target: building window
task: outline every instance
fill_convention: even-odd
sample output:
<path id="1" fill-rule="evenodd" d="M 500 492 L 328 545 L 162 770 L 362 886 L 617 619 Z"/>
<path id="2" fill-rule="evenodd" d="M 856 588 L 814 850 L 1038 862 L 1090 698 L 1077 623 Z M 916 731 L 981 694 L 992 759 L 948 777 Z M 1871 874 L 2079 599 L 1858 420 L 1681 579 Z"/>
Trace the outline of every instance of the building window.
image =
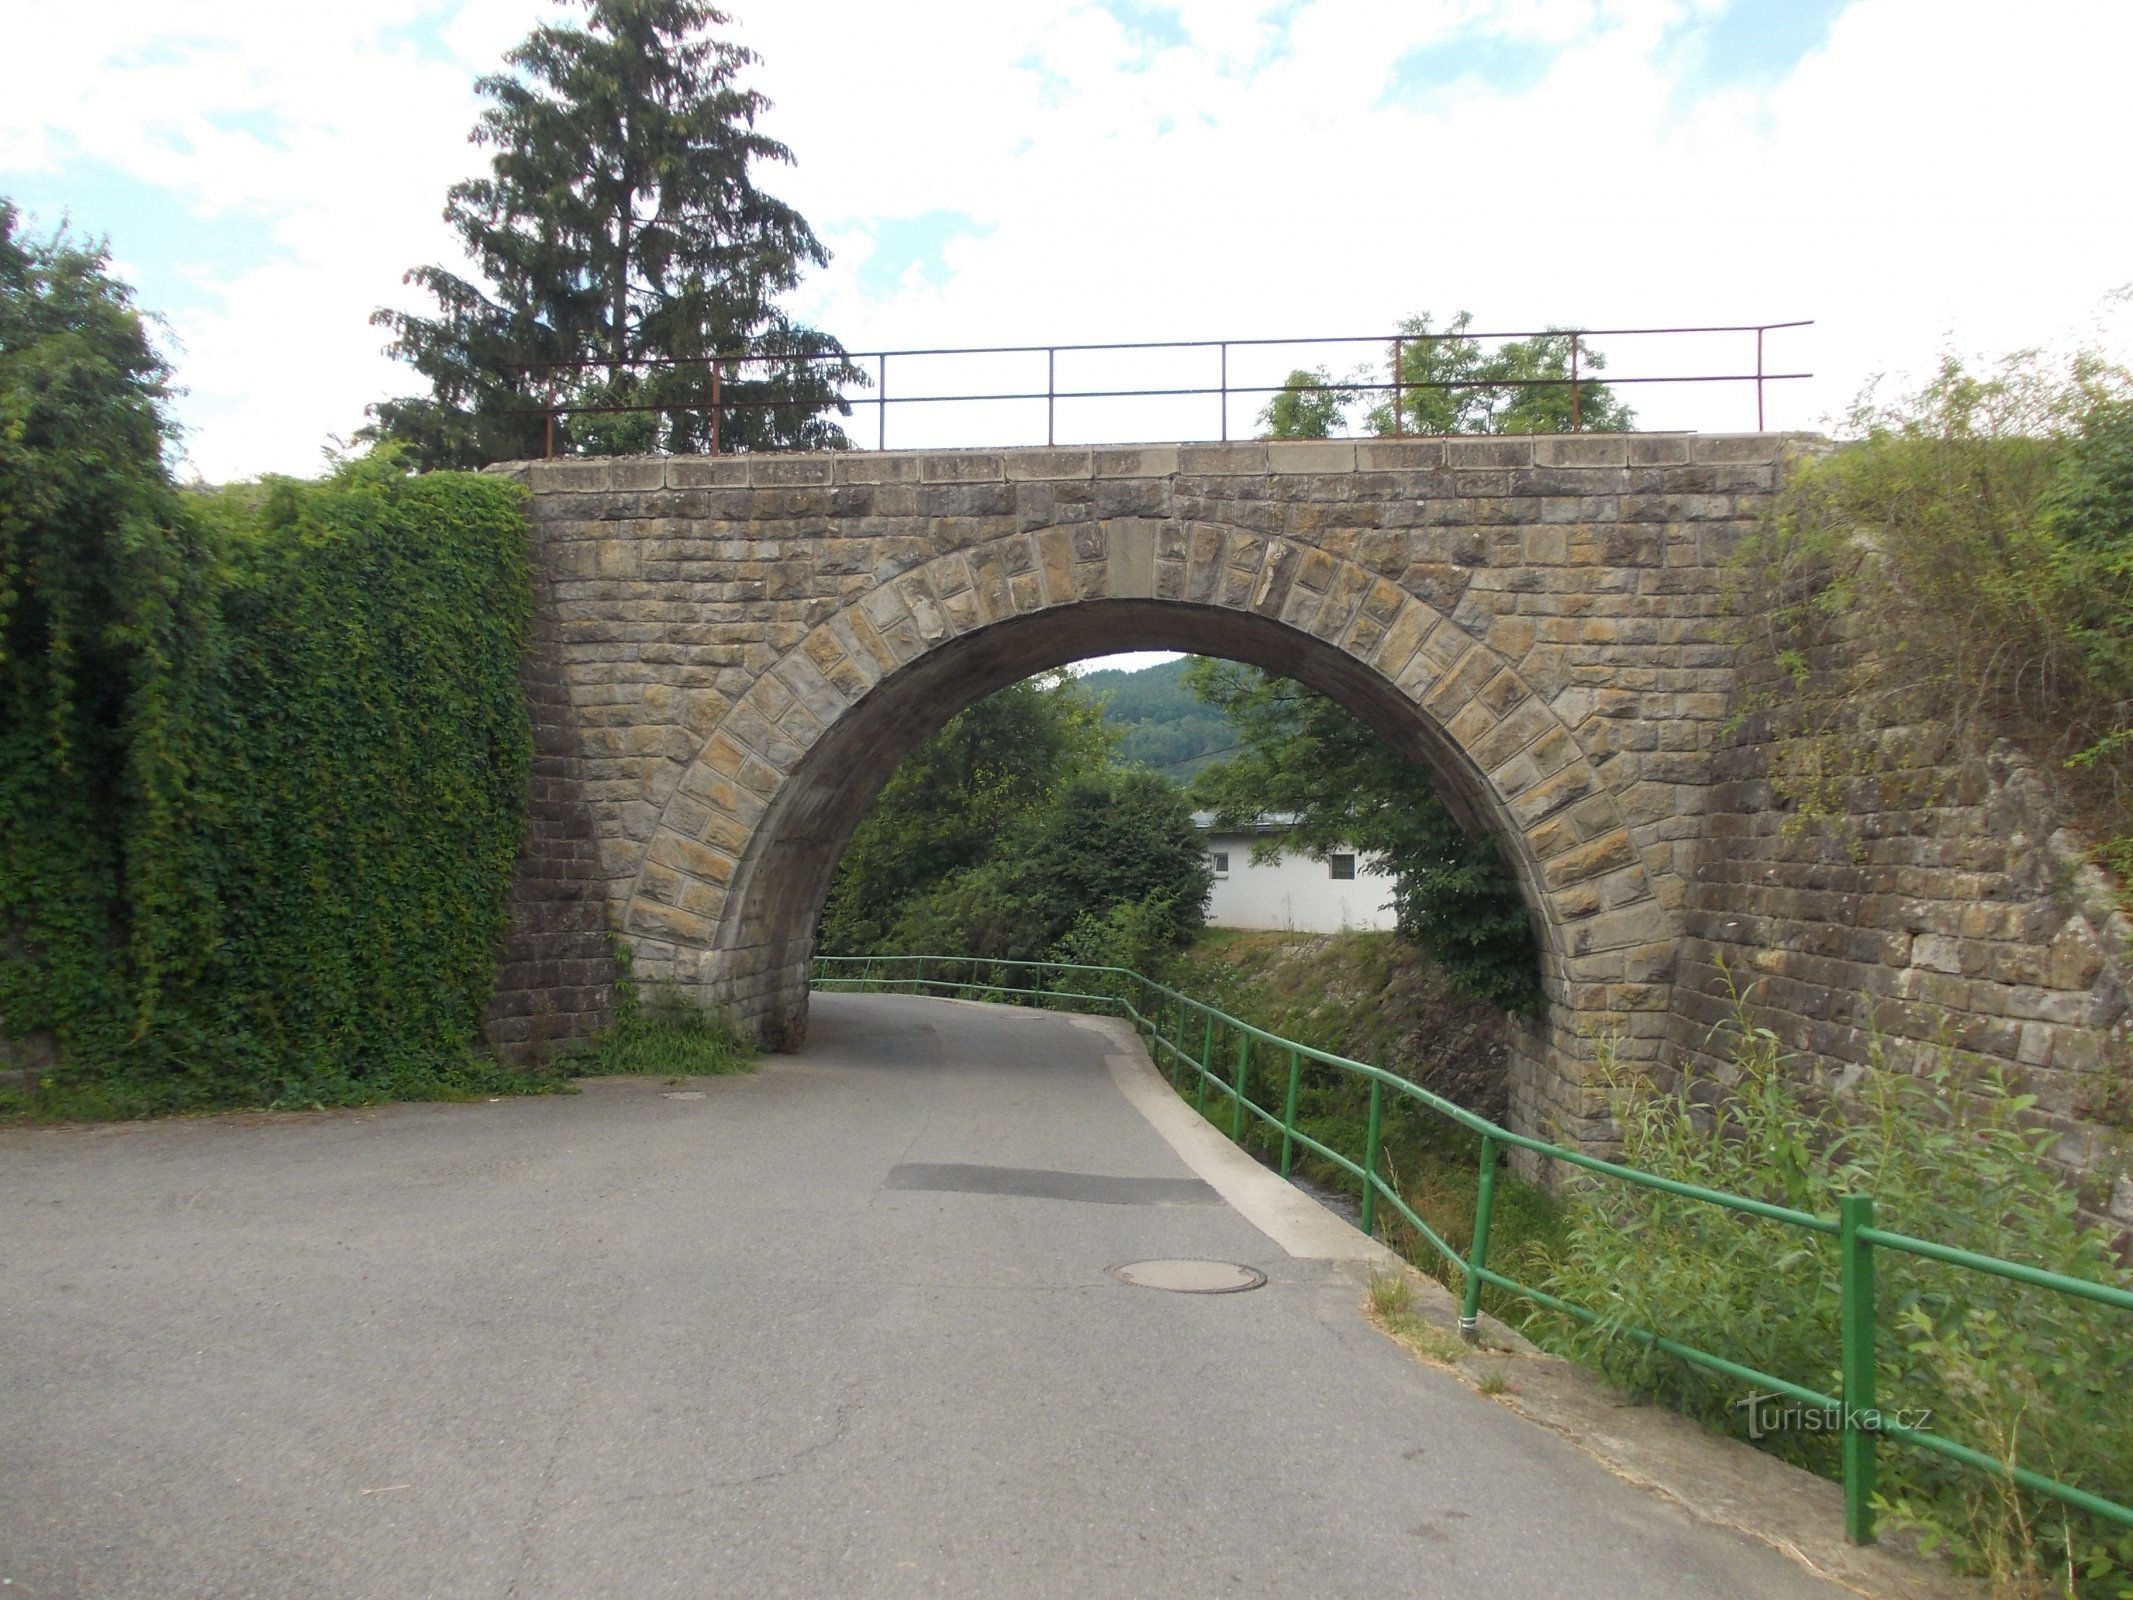
<path id="1" fill-rule="evenodd" d="M 1211 851 L 1210 855 L 1213 873 L 1218 878 L 1226 877 L 1229 872 L 1229 853 L 1225 851 Z"/>
<path id="2" fill-rule="evenodd" d="M 1356 856 L 1352 853 L 1335 853 L 1328 856 L 1329 878 L 1336 880 L 1353 880 L 1356 876 Z"/>

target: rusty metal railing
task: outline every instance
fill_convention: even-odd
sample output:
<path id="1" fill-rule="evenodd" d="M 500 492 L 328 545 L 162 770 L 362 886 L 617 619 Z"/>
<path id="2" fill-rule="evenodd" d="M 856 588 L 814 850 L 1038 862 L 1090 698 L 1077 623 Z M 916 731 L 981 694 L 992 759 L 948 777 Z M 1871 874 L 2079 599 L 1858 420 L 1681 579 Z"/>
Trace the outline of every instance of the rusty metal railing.
<path id="1" fill-rule="evenodd" d="M 1753 386 L 1757 432 L 1765 429 L 1767 384 L 1812 378 L 1810 371 L 1770 371 L 1766 361 L 1766 337 L 1773 332 L 1813 326 L 1810 318 L 1775 323 L 1659 327 L 1559 328 L 1517 331 L 1399 332 L 1375 335 L 1023 345 L 859 351 L 735 352 L 698 357 L 519 363 L 514 370 L 546 388 L 543 404 L 506 413 L 545 418 L 545 454 L 555 455 L 559 422 L 566 417 L 614 414 L 660 414 L 706 418 L 709 455 L 720 454 L 721 415 L 731 410 L 789 408 L 796 402 L 791 392 L 734 396 L 729 387 L 751 367 L 784 368 L 821 361 L 848 367 L 865 393 L 832 385 L 820 397 L 820 408 L 846 415 L 874 408 L 877 449 L 885 450 L 890 407 L 988 403 L 1045 404 L 1045 444 L 1057 445 L 1059 402 L 1214 398 L 1220 411 L 1216 439 L 1230 439 L 1230 400 L 1291 392 L 1391 396 L 1392 437 L 1404 437 L 1409 395 L 1417 390 L 1568 389 L 1571 431 L 1581 430 L 1585 387 L 1730 384 Z M 1753 365 L 1738 371 L 1597 376 L 1585 361 L 1594 354 L 1591 342 L 1664 336 L 1752 336 Z M 1542 377 L 1409 378 L 1405 371 L 1408 346 L 1452 342 L 1479 345 L 1545 338 L 1568 340 L 1568 374 Z M 1061 389 L 1057 378 L 1060 355 L 1214 351 L 1215 383 L 1152 387 Z M 1357 345 L 1390 348 L 1390 375 L 1307 384 L 1231 382 L 1232 351 L 1342 347 Z M 891 361 L 1041 355 L 1045 360 L 1045 386 L 950 393 L 890 393 Z M 641 402 L 575 401 L 561 388 L 564 375 L 643 373 L 703 368 L 708 378 L 707 393 Z"/>

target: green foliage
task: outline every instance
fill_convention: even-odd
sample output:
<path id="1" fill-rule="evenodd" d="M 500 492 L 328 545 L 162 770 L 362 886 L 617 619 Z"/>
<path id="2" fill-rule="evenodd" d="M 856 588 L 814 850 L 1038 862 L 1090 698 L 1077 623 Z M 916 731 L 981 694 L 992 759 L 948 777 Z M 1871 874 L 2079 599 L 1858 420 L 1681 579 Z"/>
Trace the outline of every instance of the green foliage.
<path id="1" fill-rule="evenodd" d="M 453 186 L 445 212 L 482 281 L 433 265 L 408 274 L 438 302 L 435 317 L 382 309 L 372 319 L 394 333 L 390 349 L 431 383 L 430 395 L 380 402 L 365 436 L 403 441 L 428 467 L 469 466 L 542 455 L 549 378 L 526 363 L 597 363 L 606 370 L 560 377 L 559 404 L 646 407 L 629 413 L 569 416 L 559 425 L 558 452 L 701 451 L 711 430 L 709 355 L 745 352 L 756 359 L 725 373 L 718 426 L 724 450 L 843 447 L 843 431 L 825 419 L 839 384 L 865 381 L 832 338 L 792 322 L 774 303 L 828 254 L 800 214 L 754 186 L 760 164 L 791 162 L 791 151 L 756 129 L 768 101 L 736 80 L 756 56 L 710 32 L 730 19 L 700 0 L 583 0 L 584 26 L 539 26 L 506 58 L 514 71 L 483 78 L 476 88 L 489 102 L 472 139 L 493 151 L 490 175 Z M 629 362 L 684 362 L 632 371 Z"/>
<path id="2" fill-rule="evenodd" d="M 873 954 L 888 948 L 883 942 L 908 905 L 947 879 L 983 864 L 1006 830 L 1045 808 L 1071 776 L 1103 767 L 1109 746 L 1099 714 L 1065 674 L 1046 674 L 1011 686 L 966 708 L 899 765 L 845 850 L 825 909 L 821 945 L 824 954 Z"/>
<path id="3" fill-rule="evenodd" d="M 1104 723 L 1115 737 L 1115 757 L 1121 764 L 1146 766 L 1181 782 L 1236 747 L 1239 736 L 1226 718 L 1197 695 L 1186 680 L 1191 663 L 1187 657 L 1137 670 L 1105 669 L 1087 673 L 1078 680 L 1082 693 L 1100 704 Z"/>
<path id="4" fill-rule="evenodd" d="M 608 1029 L 588 1047 L 565 1058 L 564 1066 L 577 1076 L 644 1075 L 709 1076 L 750 1071 L 754 1064 L 754 1051 L 725 1015 L 694 1003 L 673 983 L 656 984 L 648 1001 L 637 984 L 626 977 L 617 986 L 614 1016 Z M 628 966 L 626 945 L 618 953 L 626 974 Z"/>
<path id="5" fill-rule="evenodd" d="M 1458 989 L 1426 955 L 1390 934 L 1360 931 L 1314 936 L 1210 930 L 1157 973 L 1178 990 L 1284 1038 L 1386 1069 L 1490 1116 L 1503 1112 L 1502 1019 L 1491 1006 Z M 1408 1205 L 1458 1251 L 1470 1248 L 1478 1179 L 1479 1140 L 1445 1120 L 1395 1097 L 1387 1100 L 1381 1130 L 1385 1174 Z M 1502 1172 L 1492 1215 L 1491 1258 L 1499 1270 L 1534 1282 L 1562 1242 L 1562 1206 L 1551 1195 Z M 1360 1162 L 1365 1148 L 1368 1087 L 1353 1077 L 1307 1062 L 1303 1070 L 1298 1121 L 1301 1131 Z M 1460 1276 L 1390 1208 L 1380 1207 L 1386 1241 L 1427 1273 L 1456 1287 Z M 1286 1061 L 1260 1059 L 1255 1099 L 1278 1110 L 1286 1094 Z M 1359 1193 L 1358 1183 L 1333 1164 L 1306 1152 L 1295 1169 L 1318 1184 Z M 1279 1135 L 1253 1120 L 1245 1144 L 1266 1158 L 1278 1158 Z M 1483 1301 L 1493 1313 L 1516 1319 L 1524 1307 L 1491 1290 Z M 1208 1107 L 1226 1129 L 1228 1102 Z"/>
<path id="6" fill-rule="evenodd" d="M 1669 1178 L 1828 1216 L 1848 1192 L 1875 1196 L 1878 1226 L 2102 1282 L 2126 1282 L 2101 1231 L 2079 1223 L 2073 1195 L 2044 1159 L 2056 1135 L 2027 1127 L 2032 1098 L 2012 1093 L 1993 1069 L 1968 1074 L 1947 1060 L 1916 1076 L 1875 1061 L 1849 1087 L 1804 1085 L 1781 1056 L 1774 1036 L 1739 1019 L 1727 1077 L 1665 1093 L 1640 1075 L 1617 1078 L 1612 1092 L 1627 1164 Z M 1740 1386 L 1619 1336 L 1621 1326 L 1642 1327 L 1829 1394 L 1840 1392 L 1836 1241 L 1621 1183 L 1580 1189 L 1548 1289 L 1604 1316 L 1597 1329 L 1564 1321 L 1543 1326 L 1550 1342 L 1726 1432 L 1746 1434 Z M 1881 1249 L 1877 1397 L 1884 1410 L 1931 1410 L 1933 1429 L 1962 1443 L 2103 1494 L 2124 1491 L 2123 1463 L 2133 1458 L 2133 1347 L 2125 1312 Z M 1894 1442 L 1881 1449 L 1881 1491 L 1897 1521 L 1918 1526 L 2008 1593 L 2118 1594 L 2133 1575 L 2133 1544 L 2100 1523 Z M 1766 1433 L 1762 1446 L 1827 1476 L 1838 1472 L 1836 1435 L 1798 1429 Z"/>
<path id="7" fill-rule="evenodd" d="M 12 211 L 0 210 L 0 723 L 0 1036 L 36 1076 L 8 1105 L 40 1114 L 125 1114 L 217 1104 L 311 1104 L 514 1086 L 476 1053 L 521 818 L 530 741 L 516 676 L 530 601 L 517 492 L 505 482 L 452 476 L 407 480 L 387 457 L 351 465 L 320 486 L 279 482 L 211 497 L 175 494 L 161 463 L 163 370 L 98 252 L 15 237 Z"/>
<path id="8" fill-rule="evenodd" d="M 1377 859 L 1395 875 L 1394 904 L 1401 934 L 1423 948 L 1464 989 L 1513 1013 L 1535 1010 L 1540 1002 L 1537 952 L 1525 905 L 1493 839 L 1473 837 L 1460 827 L 1414 764 L 1334 702 L 1287 679 L 1236 664 L 1204 659 L 1193 666 L 1191 687 L 1236 726 L 1245 748 L 1239 756 L 1206 769 L 1195 780 L 1193 794 L 1225 826 L 1242 827 L 1264 813 L 1292 814 L 1297 820 L 1286 834 L 1254 844 L 1255 859 L 1294 849 L 1321 861 L 1331 850 L 1352 848 Z"/>
<path id="9" fill-rule="evenodd" d="M 226 762 L 217 804 L 228 820 L 219 846 L 221 925 L 217 1022 L 250 1061 L 215 1097 L 272 1091 L 267 1098 L 355 1099 L 403 1094 L 476 1055 L 523 817 L 531 738 L 516 676 L 531 608 L 522 519 L 513 485 L 451 473 L 409 478 L 374 458 L 313 486 L 279 480 L 224 507 L 233 530 L 223 616 L 231 647 L 225 668 Z"/>
<path id="10" fill-rule="evenodd" d="M 182 513 L 162 462 L 165 366 L 153 350 L 127 288 L 110 277 L 102 249 L 20 236 L 13 207 L 0 200 L 0 1032 L 31 1054 L 88 1047 L 106 1055 L 125 1049 L 161 981 L 161 968 L 196 944 L 184 796 L 194 774 L 173 733 L 199 692 L 200 652 L 211 649 L 212 623 L 199 602 L 204 562 L 199 528 Z M 137 895 L 155 914 L 136 928 L 125 908 Z"/>
<path id="11" fill-rule="evenodd" d="M 1262 410 L 1258 419 L 1266 438 L 1328 438 L 1343 424 L 1345 408 L 1357 399 L 1358 389 L 1338 383 L 1324 366 L 1291 371 L 1282 388 Z"/>
<path id="12" fill-rule="evenodd" d="M 1182 791 L 1149 772 L 1100 769 L 1072 776 L 1042 808 L 1026 813 L 1005 829 L 979 864 L 946 878 L 905 907 L 879 947 L 885 953 L 943 953 L 1027 960 L 1059 956 L 1061 941 L 1078 932 L 1077 948 L 1090 949 L 1099 928 L 1129 930 L 1132 937 L 1161 948 L 1176 947 L 1200 926 L 1213 876 Z"/>
<path id="13" fill-rule="evenodd" d="M 1556 433 L 1572 431 L 1574 387 L 1577 426 L 1586 431 L 1627 431 L 1634 426 L 1634 413 L 1604 384 L 1585 376 L 1605 369 L 1604 356 L 1580 338 L 1577 349 L 1578 381 L 1571 383 L 1572 339 L 1567 331 L 1508 341 L 1493 350 L 1466 338 L 1473 316 L 1462 310 L 1441 330 L 1433 329 L 1429 313 L 1403 320 L 1401 331 L 1410 337 L 1396 348 L 1402 392 L 1384 396 L 1369 414 L 1369 426 L 1375 434 Z"/>
<path id="14" fill-rule="evenodd" d="M 1064 673 L 1018 683 L 968 708 L 903 762 L 845 852 L 826 907 L 819 945 L 824 954 L 928 953 L 1038 960 L 1071 937 L 1078 950 L 1109 940 L 1170 949 L 1198 928 L 1212 878 L 1182 791 L 1152 773 L 1113 768 L 1100 713 Z"/>
<path id="15" fill-rule="evenodd" d="M 1369 431 L 1380 435 L 1519 434 L 1630 430 L 1635 415 L 1607 385 L 1589 375 L 1605 370 L 1605 356 L 1579 337 L 1576 346 L 1577 380 L 1572 380 L 1573 337 L 1567 329 L 1491 346 L 1466 337 L 1474 319 L 1462 310 L 1442 329 L 1434 329 L 1428 313 L 1402 320 L 1401 332 L 1409 337 L 1387 350 L 1387 370 L 1398 372 L 1399 392 L 1380 389 L 1365 418 Z M 1378 378 L 1369 365 L 1343 380 L 1321 367 L 1293 370 L 1258 416 L 1264 438 L 1325 438 L 1346 430 L 1347 411 Z"/>
<path id="16" fill-rule="evenodd" d="M 1834 819 L 1860 784 L 1886 784 L 1891 768 L 1930 766 L 1936 751 L 1891 752 L 1922 725 L 1937 725 L 1971 745 L 2008 736 L 2065 772 L 2077 815 L 2122 877 L 2133 876 L 2133 384 L 2123 372 L 2084 358 L 2057 374 L 2025 354 L 1981 378 L 1949 360 L 1930 385 L 1887 406 L 1863 400 L 1851 419 L 1860 438 L 1795 473 L 1772 528 L 1745 551 L 1739 569 L 1756 646 L 1787 669 L 1764 703 L 1776 716 L 1776 778 L 1805 823 Z"/>

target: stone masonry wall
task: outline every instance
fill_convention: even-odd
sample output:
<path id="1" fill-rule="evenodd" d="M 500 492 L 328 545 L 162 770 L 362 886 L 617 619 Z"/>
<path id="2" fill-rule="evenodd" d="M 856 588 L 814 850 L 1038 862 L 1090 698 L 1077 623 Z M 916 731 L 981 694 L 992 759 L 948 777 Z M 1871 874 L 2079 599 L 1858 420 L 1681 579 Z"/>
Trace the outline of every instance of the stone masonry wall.
<path id="1" fill-rule="evenodd" d="M 814 915 L 838 850 L 897 757 L 967 700 L 1044 665 L 1134 645 L 1207 650 L 1291 671 L 1340 697 L 1405 744 L 1475 824 L 1495 830 L 1513 853 L 1545 944 L 1550 1016 L 1514 1046 L 1513 1117 L 1523 1126 L 1604 1143 L 1605 1115 L 1590 1069 L 1595 1040 L 1613 1034 L 1626 1058 L 1656 1064 L 1669 1035 L 1674 962 L 1733 674 L 1720 616 L 1724 556 L 1764 512 L 1787 442 L 1778 437 L 1657 435 L 573 461 L 511 467 L 531 488 L 534 539 L 564 692 L 553 773 L 587 808 L 606 913 L 648 979 L 673 979 L 763 1028 L 798 1026 Z M 528 883 L 582 882 L 582 839 L 559 817 L 529 845 Z"/>
<path id="2" fill-rule="evenodd" d="M 2129 924 L 2079 841 L 2059 827 L 2047 781 L 2010 746 L 1966 751 L 1942 729 L 1916 729 L 1898 745 L 1911 761 L 1851 782 L 1834 815 L 1800 822 L 1772 777 L 1776 748 L 1768 714 L 1751 716 L 1714 753 L 1706 824 L 1685 908 L 1683 950 L 1676 974 L 1669 1071 L 1711 1070 L 1724 1057 L 1736 989 L 1751 1020 L 1825 1072 L 1840 1073 L 1878 1048 L 1899 1065 L 1947 1047 L 2003 1064 L 2039 1099 L 2039 1121 L 2059 1134 L 2054 1157 L 2076 1179 L 2087 1210 L 2133 1225 L 2133 1185 L 2124 1126 L 2133 1104 L 2128 1046 Z"/>
<path id="3" fill-rule="evenodd" d="M 534 627 L 520 677 L 532 725 L 533 748 L 525 835 L 510 891 L 511 926 L 501 956 L 497 984 L 483 1026 L 488 1041 L 502 1059 L 519 1065 L 541 1062 L 560 1046 L 595 1035 L 612 1022 L 618 966 L 608 920 L 596 832 L 581 782 L 579 731 L 563 663 L 562 628 L 550 578 L 536 566 Z"/>

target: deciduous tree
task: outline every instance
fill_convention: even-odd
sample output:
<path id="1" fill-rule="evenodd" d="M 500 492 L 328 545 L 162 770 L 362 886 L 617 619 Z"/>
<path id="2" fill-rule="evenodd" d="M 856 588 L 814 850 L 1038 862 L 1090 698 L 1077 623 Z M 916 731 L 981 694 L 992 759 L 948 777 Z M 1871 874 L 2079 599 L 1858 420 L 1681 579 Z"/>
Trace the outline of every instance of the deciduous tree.
<path id="1" fill-rule="evenodd" d="M 1462 310 L 1442 329 L 1434 329 L 1429 312 L 1402 321 L 1403 338 L 1387 356 L 1401 376 L 1399 393 L 1382 395 L 1368 417 L 1370 429 L 1377 434 L 1550 433 L 1573 431 L 1572 392 L 1577 394 L 1576 425 L 1584 431 L 1625 431 L 1634 426 L 1634 414 L 1604 383 L 1585 375 L 1605 369 L 1605 356 L 1581 340 L 1577 346 L 1578 379 L 1571 381 L 1572 335 L 1567 331 L 1551 332 L 1489 348 L 1464 336 L 1471 330 L 1472 314 Z"/>
<path id="2" fill-rule="evenodd" d="M 1510 1011 L 1526 1011 L 1538 1003 L 1537 960 L 1530 924 L 1517 888 L 1493 841 L 1463 830 L 1412 762 L 1335 702 L 1290 680 L 1230 662 L 1203 659 L 1195 663 L 1188 681 L 1238 729 L 1245 749 L 1237 756 L 1200 772 L 1191 791 L 1198 802 L 1216 811 L 1219 826 L 1245 826 L 1268 812 L 1294 815 L 1294 827 L 1254 845 L 1255 860 L 1292 849 L 1322 861 L 1334 849 L 1361 851 L 1394 875 L 1398 930 L 1437 960 L 1461 987 Z"/>

